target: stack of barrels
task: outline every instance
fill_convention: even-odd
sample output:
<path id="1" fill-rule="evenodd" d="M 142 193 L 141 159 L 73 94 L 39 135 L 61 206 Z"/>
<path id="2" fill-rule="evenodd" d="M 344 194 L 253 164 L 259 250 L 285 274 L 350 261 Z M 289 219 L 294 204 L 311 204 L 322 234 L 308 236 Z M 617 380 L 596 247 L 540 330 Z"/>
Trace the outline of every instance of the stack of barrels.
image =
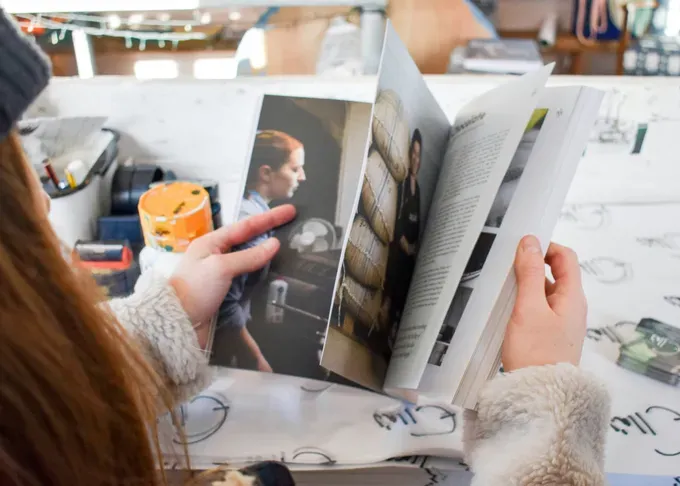
<path id="1" fill-rule="evenodd" d="M 361 191 L 361 205 L 353 221 L 349 235 L 349 241 L 345 252 L 343 277 L 338 288 L 337 303 L 359 323 L 373 330 L 382 328 L 386 325 L 380 311 L 384 292 L 389 249 L 394 239 L 398 208 L 398 185 L 404 181 L 408 174 L 409 164 L 409 131 L 402 102 L 396 92 L 389 90 L 380 90 L 377 96 L 373 113 L 371 139 Z"/>

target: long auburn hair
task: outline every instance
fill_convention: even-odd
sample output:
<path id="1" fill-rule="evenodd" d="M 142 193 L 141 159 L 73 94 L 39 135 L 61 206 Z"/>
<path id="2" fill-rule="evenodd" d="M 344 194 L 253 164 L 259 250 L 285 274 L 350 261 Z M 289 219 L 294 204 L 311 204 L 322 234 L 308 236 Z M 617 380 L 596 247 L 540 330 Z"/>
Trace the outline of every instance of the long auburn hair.
<path id="1" fill-rule="evenodd" d="M 91 278 L 73 269 L 63 256 L 62 246 L 43 212 L 36 209 L 39 198 L 31 171 L 16 133 L 11 133 L 0 145 L 0 484 L 72 486 L 79 485 L 157 485 L 166 483 L 159 452 L 156 419 L 160 404 L 169 410 L 172 405 L 164 385 L 113 316 L 98 304 L 102 299 Z"/>

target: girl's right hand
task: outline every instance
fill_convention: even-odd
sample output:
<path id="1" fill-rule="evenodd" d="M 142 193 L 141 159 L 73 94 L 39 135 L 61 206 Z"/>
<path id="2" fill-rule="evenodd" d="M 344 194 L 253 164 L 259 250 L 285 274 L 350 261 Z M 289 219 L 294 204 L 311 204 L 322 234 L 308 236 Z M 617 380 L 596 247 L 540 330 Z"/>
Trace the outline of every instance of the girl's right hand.
<path id="1" fill-rule="evenodd" d="M 576 254 L 570 249 L 554 243 L 550 244 L 544 261 L 539 241 L 534 236 L 527 236 L 520 241 L 515 260 L 515 270 L 517 281 L 517 297 L 513 312 L 507 327 L 502 350 L 502 359 L 505 372 L 527 367 L 561 363 L 579 364 L 586 331 L 587 304 L 581 281 L 581 271 Z M 550 267 L 555 282 L 550 281 L 545 275 L 545 266 L 546 262 Z"/>

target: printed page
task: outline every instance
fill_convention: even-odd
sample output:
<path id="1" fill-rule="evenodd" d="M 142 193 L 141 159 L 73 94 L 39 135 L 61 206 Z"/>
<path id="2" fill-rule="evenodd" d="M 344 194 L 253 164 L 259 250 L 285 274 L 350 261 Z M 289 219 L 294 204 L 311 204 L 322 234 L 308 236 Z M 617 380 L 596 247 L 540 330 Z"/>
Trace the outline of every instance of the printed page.
<path id="1" fill-rule="evenodd" d="M 258 237 L 242 246 L 254 246 L 272 235 L 281 241 L 281 250 L 269 266 L 261 271 L 237 277 L 219 311 L 211 347 L 210 365 L 274 373 L 350 384 L 319 366 L 336 276 L 341 262 L 342 245 L 351 222 L 352 210 L 360 183 L 371 117 L 371 104 L 334 100 L 266 95 L 263 99 L 246 174 L 239 217 L 243 218 L 262 213 L 279 204 L 292 203 L 298 210 L 297 218 L 290 224 Z"/>
<path id="2" fill-rule="evenodd" d="M 489 213 L 504 176 L 553 66 L 549 65 L 487 93 L 465 107 L 457 117 L 452 127 L 447 151 L 432 205 L 431 213 L 406 303 L 386 379 L 385 389 L 417 389 L 439 331 Z"/>
<path id="3" fill-rule="evenodd" d="M 388 24 L 378 80 L 377 94 L 373 112 L 371 136 L 359 199 L 351 216 L 352 222 L 342 257 L 342 266 L 336 287 L 335 298 L 321 364 L 326 368 L 371 389 L 381 390 L 413 273 L 420 248 L 450 131 L 450 122 L 429 90 L 407 50 L 392 27 Z"/>
<path id="4" fill-rule="evenodd" d="M 547 88 L 527 126 L 507 171 L 468 265 L 468 269 L 480 269 L 478 274 L 462 280 L 450 309 L 422 380 L 420 390 L 423 394 L 451 401 L 458 387 L 460 403 L 473 407 L 475 398 L 469 403 L 464 399 L 481 386 L 493 371 L 500 347 L 506 323 L 514 301 L 515 284 L 512 266 L 517 245 L 524 235 L 530 233 L 538 236 L 546 247 L 582 153 L 601 100 L 601 93 L 595 89 L 576 87 Z"/>

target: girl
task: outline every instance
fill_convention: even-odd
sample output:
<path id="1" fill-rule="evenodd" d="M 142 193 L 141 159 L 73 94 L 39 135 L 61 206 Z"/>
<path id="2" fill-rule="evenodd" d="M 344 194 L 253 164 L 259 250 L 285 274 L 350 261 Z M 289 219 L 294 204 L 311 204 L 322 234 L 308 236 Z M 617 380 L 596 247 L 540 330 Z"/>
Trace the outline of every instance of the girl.
<path id="1" fill-rule="evenodd" d="M 207 329 L 201 324 L 216 312 L 236 275 L 254 272 L 268 263 L 280 246 L 272 237 L 249 249 L 229 253 L 230 249 L 293 219 L 295 209 L 284 205 L 204 236 L 193 243 L 169 280 L 145 273 L 131 297 L 102 305 L 90 279 L 70 269 L 47 218 L 48 202 L 22 150 L 13 125 L 48 83 L 50 68 L 45 58 L 0 9 L 0 485 L 166 485 L 165 475 L 156 467 L 160 458 L 154 431 L 155 419 L 209 384 L 210 378 L 204 353 Z M 577 259 L 571 250 L 551 244 L 545 260 L 536 238 L 526 237 L 519 246 L 515 266 L 518 288 L 516 303 L 506 333 L 502 357 L 506 373 L 491 380 L 481 394 L 476 415 L 470 414 L 465 421 L 467 461 L 475 473 L 474 485 L 603 485 L 604 438 L 608 422 L 608 397 L 602 385 L 578 369 L 585 330 L 586 307 Z M 286 485 L 293 483 L 285 468 L 265 465 L 229 475 L 222 485 Z M 549 263 L 555 281 L 545 280 L 544 263 Z"/>

